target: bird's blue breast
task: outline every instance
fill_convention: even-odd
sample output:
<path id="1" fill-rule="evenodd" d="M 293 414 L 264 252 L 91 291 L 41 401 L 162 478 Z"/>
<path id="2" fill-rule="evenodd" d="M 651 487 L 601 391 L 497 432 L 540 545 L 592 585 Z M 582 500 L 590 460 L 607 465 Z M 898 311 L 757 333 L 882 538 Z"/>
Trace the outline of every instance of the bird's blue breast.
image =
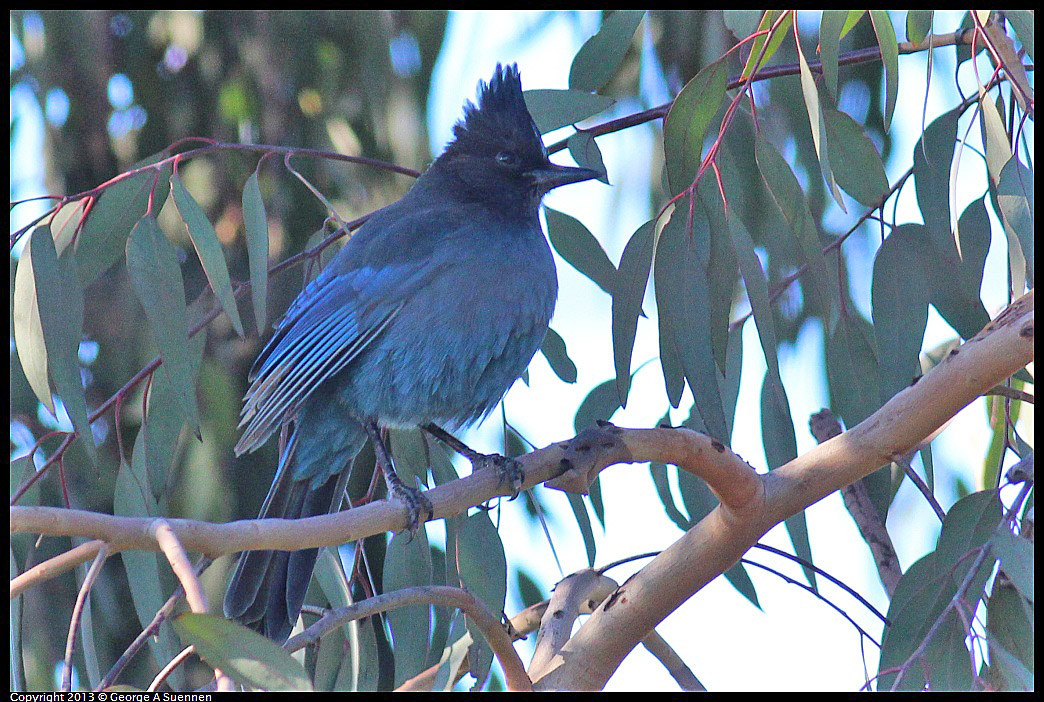
<path id="1" fill-rule="evenodd" d="M 373 419 L 388 426 L 413 426 L 430 422 L 457 426 L 469 424 L 491 411 L 529 363 L 544 338 L 557 296 L 557 276 L 548 246 L 538 227 L 516 222 L 501 222 L 502 228 L 480 232 L 467 227 L 432 250 L 430 264 L 440 268 L 440 274 L 418 284 L 408 292 L 403 306 L 383 331 L 343 371 L 328 381 L 346 412 L 362 421 Z"/>

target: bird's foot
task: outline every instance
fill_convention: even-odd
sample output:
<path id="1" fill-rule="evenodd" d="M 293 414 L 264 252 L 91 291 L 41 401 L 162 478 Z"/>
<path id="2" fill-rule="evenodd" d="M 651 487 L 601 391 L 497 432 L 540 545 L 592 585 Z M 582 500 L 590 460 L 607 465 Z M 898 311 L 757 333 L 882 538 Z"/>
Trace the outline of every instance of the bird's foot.
<path id="1" fill-rule="evenodd" d="M 424 522 L 433 519 L 433 506 L 422 490 L 405 485 L 400 480 L 389 486 L 390 497 L 398 500 L 407 506 L 409 514 L 407 525 L 407 529 L 412 537 Z"/>
<path id="2" fill-rule="evenodd" d="M 517 499 L 524 481 L 525 475 L 521 462 L 516 459 L 497 454 L 476 454 L 467 458 L 472 462 L 473 472 L 485 468 L 491 468 L 495 470 L 499 477 L 498 485 L 510 484 L 512 491 L 511 500 Z"/>

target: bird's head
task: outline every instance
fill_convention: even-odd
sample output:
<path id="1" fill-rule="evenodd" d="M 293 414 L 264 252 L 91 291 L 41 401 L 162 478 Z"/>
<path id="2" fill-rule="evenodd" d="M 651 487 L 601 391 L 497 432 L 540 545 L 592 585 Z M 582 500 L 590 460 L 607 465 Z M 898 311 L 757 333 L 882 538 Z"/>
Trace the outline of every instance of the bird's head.
<path id="1" fill-rule="evenodd" d="M 550 162 L 538 130 L 525 104 L 518 67 L 514 64 L 504 67 L 498 64 L 491 80 L 479 84 L 477 104 L 465 103 L 464 116 L 454 127 L 454 138 L 432 167 L 451 176 L 462 183 L 467 198 L 499 203 L 510 209 L 518 209 L 528 213 L 535 209 L 543 195 L 555 187 L 598 177 L 599 173 L 590 169 L 559 166 Z"/>

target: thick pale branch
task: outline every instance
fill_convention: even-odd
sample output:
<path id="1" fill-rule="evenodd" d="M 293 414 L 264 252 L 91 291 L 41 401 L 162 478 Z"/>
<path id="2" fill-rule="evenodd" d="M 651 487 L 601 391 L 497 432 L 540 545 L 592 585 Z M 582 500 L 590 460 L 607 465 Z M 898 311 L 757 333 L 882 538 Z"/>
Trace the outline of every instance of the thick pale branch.
<path id="1" fill-rule="evenodd" d="M 602 602 L 619 588 L 616 582 L 592 569 L 586 569 L 570 575 L 557 583 L 547 608 L 542 617 L 534 654 L 530 666 L 530 675 L 541 677 L 545 668 L 571 636 L 573 624 L 588 601 Z"/>
<path id="2" fill-rule="evenodd" d="M 741 511 L 719 506 L 626 583 L 589 618 L 556 657 L 548 674 L 533 681 L 537 690 L 600 690 L 623 659 L 654 627 L 692 595 L 738 560 L 770 528 L 833 492 L 865 476 L 910 449 L 978 397 L 1033 361 L 1034 305 L 1032 291 L 1005 310 L 979 334 L 955 350 L 915 384 L 903 390 L 862 423 L 762 477 L 763 500 L 753 500 Z"/>
<path id="3" fill-rule="evenodd" d="M 608 425 L 582 432 L 576 439 L 547 447 L 519 458 L 526 475 L 523 490 L 556 478 L 570 489 L 586 490 L 586 485 L 604 468 L 613 464 L 655 461 L 676 464 L 704 479 L 725 503 L 741 509 L 760 488 L 760 480 L 748 465 L 718 442 L 686 429 L 624 429 Z M 200 552 L 212 557 L 240 551 L 268 549 L 293 550 L 312 547 L 335 546 L 386 531 L 398 531 L 407 527 L 407 509 L 398 501 L 379 501 L 329 515 L 300 520 L 265 519 L 217 524 L 181 519 L 164 520 L 186 551 Z M 112 553 L 127 550 L 158 550 L 153 519 L 120 517 L 58 507 L 10 507 L 10 533 L 31 533 L 49 536 L 78 536 L 101 539 L 110 545 Z M 511 487 L 503 483 L 495 470 L 484 470 L 428 491 L 435 520 L 450 517 L 498 496 L 510 495 Z M 61 571 L 48 570 L 51 577 Z"/>

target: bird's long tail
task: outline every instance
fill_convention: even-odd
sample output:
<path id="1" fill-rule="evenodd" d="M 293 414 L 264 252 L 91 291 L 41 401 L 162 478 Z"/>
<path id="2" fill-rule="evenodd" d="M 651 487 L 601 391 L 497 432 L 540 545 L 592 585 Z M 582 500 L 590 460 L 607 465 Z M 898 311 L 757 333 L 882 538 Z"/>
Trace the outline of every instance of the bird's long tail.
<path id="1" fill-rule="evenodd" d="M 287 640 L 300 613 L 316 562 L 319 548 L 296 551 L 249 551 L 241 554 L 224 599 L 224 616 L 244 624 L 273 640 L 280 642 Z M 326 443 L 316 456 L 316 446 L 308 446 L 315 433 L 310 430 L 302 443 L 301 432 L 295 429 L 280 460 L 276 476 L 259 514 L 259 518 L 298 519 L 329 514 L 339 509 L 353 460 L 362 445 L 358 432 L 351 432 L 350 440 Z M 314 471 L 308 469 L 316 459 L 323 460 L 325 471 L 331 471 L 326 480 L 317 484 Z M 347 438 L 342 431 L 340 438 Z"/>

